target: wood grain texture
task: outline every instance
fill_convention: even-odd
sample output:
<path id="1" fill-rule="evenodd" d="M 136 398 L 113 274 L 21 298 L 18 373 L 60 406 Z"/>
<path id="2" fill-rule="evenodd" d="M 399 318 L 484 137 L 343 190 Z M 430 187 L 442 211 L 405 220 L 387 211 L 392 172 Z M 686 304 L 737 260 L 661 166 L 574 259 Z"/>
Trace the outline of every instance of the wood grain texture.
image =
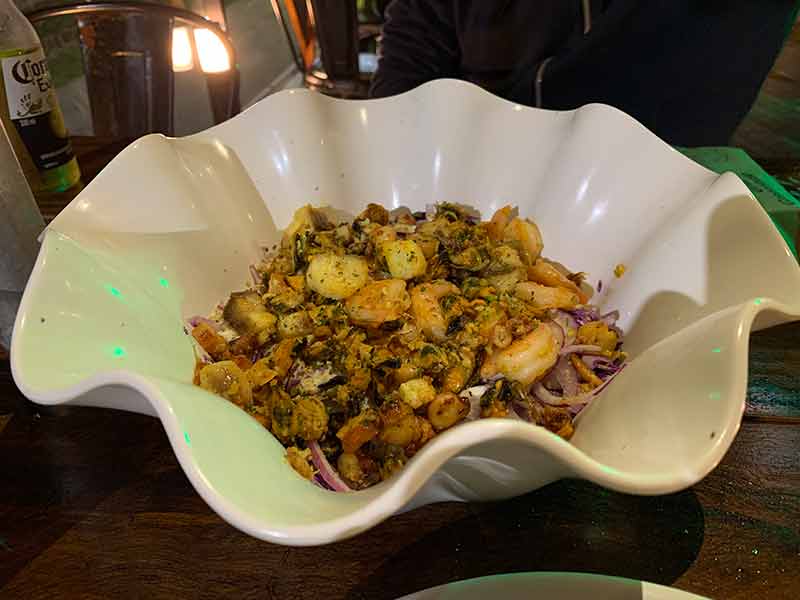
<path id="1" fill-rule="evenodd" d="M 419 589 L 461 579 L 505 572 L 545 570 L 584 571 L 643 579 L 722 599 L 794 599 L 800 597 L 800 358 L 795 351 L 800 339 L 800 324 L 763 331 L 752 337 L 747 415 L 735 443 L 719 467 L 697 486 L 677 494 L 652 498 L 623 495 L 584 482 L 562 481 L 514 500 L 477 505 L 439 504 L 400 515 L 349 541 L 319 548 L 287 548 L 263 543 L 238 532 L 215 515 L 196 494 L 177 463 L 159 421 L 143 416 L 98 409 L 36 407 L 22 397 L 12 382 L 7 362 L 0 361 L 0 413 L 6 426 L 0 433 L 0 598 L 210 598 L 221 597 L 283 599 L 391 599 Z M 128 142 L 78 141 L 76 146 L 87 181 Z M 61 209 L 55 204 L 46 206 L 50 218 Z"/>
<path id="2" fill-rule="evenodd" d="M 800 422 L 800 321 L 755 333 L 751 336 L 750 345 L 747 409 L 749 415 L 790 417 Z"/>
<path id="3" fill-rule="evenodd" d="M 340 544 L 315 548 L 285 548 L 260 542 L 235 530 L 211 512 L 194 491 L 175 460 L 159 422 L 148 417 L 99 409 L 71 408 L 43 411 L 24 400 L 12 385 L 7 369 L 0 368 L 0 414 L 15 414 L 0 435 L 0 596 L 14 598 L 90 597 L 149 598 L 204 597 L 276 598 L 387 599 L 444 582 L 497 573 L 539 570 L 585 571 L 645 579 L 720 598 L 795 598 L 800 580 L 800 425 L 745 422 L 728 456 L 710 476 L 689 491 L 651 499 L 615 493 L 584 482 L 563 481 L 511 501 L 478 505 L 440 504 L 394 517 L 370 531 Z"/>

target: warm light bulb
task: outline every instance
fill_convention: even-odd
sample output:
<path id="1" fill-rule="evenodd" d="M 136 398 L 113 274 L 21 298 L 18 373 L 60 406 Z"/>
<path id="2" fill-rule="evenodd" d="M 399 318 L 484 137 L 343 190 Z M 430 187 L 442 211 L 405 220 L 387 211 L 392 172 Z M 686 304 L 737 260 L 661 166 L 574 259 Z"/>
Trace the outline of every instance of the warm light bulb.
<path id="1" fill-rule="evenodd" d="M 172 34 L 172 66 L 173 72 L 183 72 L 192 70 L 194 66 L 192 47 L 189 32 L 187 27 L 174 27 Z"/>
<path id="2" fill-rule="evenodd" d="M 230 57 L 225 46 L 217 34 L 210 30 L 204 28 L 194 30 L 195 41 L 197 49 L 200 65 L 203 72 L 208 73 L 218 73 L 228 71 L 231 66 Z"/>

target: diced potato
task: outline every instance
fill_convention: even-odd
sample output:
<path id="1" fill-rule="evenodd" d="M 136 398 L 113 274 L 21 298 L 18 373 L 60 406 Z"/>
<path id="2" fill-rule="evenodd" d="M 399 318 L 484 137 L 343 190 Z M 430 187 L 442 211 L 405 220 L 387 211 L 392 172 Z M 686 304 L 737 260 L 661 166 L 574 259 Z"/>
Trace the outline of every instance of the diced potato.
<path id="1" fill-rule="evenodd" d="M 294 235 L 308 229 L 315 230 L 330 228 L 332 226 L 323 212 L 309 205 L 306 205 L 295 211 L 292 221 L 284 232 L 282 239 L 282 245 L 291 245 L 292 241 Z"/>
<path id="2" fill-rule="evenodd" d="M 320 439 L 324 434 L 327 429 L 328 421 L 328 416 L 325 408 L 323 404 L 318 398 L 312 397 L 303 397 L 298 400 L 294 408 L 292 415 L 292 429 L 295 434 L 307 441 L 312 441 Z"/>
<path id="3" fill-rule="evenodd" d="M 380 434 L 380 440 L 388 444 L 404 447 L 419 439 L 421 433 L 418 421 L 416 415 L 409 415 L 395 424 L 384 426 Z"/>
<path id="4" fill-rule="evenodd" d="M 402 400 L 416 410 L 432 401 L 436 395 L 436 391 L 432 384 L 427 379 L 421 378 L 415 378 L 400 385 L 398 391 Z"/>
<path id="5" fill-rule="evenodd" d="M 363 257 L 351 255 L 340 256 L 333 254 L 319 254 L 313 256 L 307 270 L 306 279 L 309 288 L 323 296 L 335 299 L 344 299 L 350 296 L 367 283 L 369 274 L 368 265 Z"/>
<path id="6" fill-rule="evenodd" d="M 286 452 L 286 459 L 290 466 L 299 474 L 303 477 L 310 480 L 313 478 L 315 471 L 313 466 L 311 463 L 311 451 L 307 449 L 302 450 L 295 446 L 290 446 Z"/>
<path id="7" fill-rule="evenodd" d="M 422 248 L 414 240 L 397 240 L 382 245 L 382 252 L 390 272 L 393 278 L 408 280 L 424 274 L 427 267 L 427 262 Z"/>
<path id="8" fill-rule="evenodd" d="M 314 326 L 306 310 L 301 310 L 288 314 L 280 315 L 277 326 L 278 336 L 282 339 L 301 337 L 310 334 L 313 330 Z"/>
<path id="9" fill-rule="evenodd" d="M 440 394 L 428 405 L 427 412 L 428 419 L 433 427 L 437 431 L 441 431 L 454 425 L 459 421 L 466 417 L 469 412 L 470 406 L 468 401 L 448 392 Z"/>
<path id="10" fill-rule="evenodd" d="M 199 384 L 202 388 L 219 395 L 242 407 L 249 405 L 252 401 L 252 392 L 249 379 L 234 361 L 222 361 L 207 365 L 199 371 Z"/>
<path id="11" fill-rule="evenodd" d="M 258 293 L 250 291 L 232 293 L 224 308 L 223 317 L 238 332 L 242 334 L 252 334 L 257 335 L 259 344 L 265 343 L 275 330 L 276 318 L 273 314 L 267 311 Z"/>
<path id="12" fill-rule="evenodd" d="M 500 245 L 490 251 L 491 261 L 485 272 L 486 275 L 493 275 L 523 269 L 524 265 L 517 250 L 507 245 Z"/>
<path id="13" fill-rule="evenodd" d="M 421 248 L 426 259 L 431 259 L 437 254 L 439 247 L 439 242 L 435 237 L 422 235 L 423 234 L 415 234 L 412 238 Z"/>

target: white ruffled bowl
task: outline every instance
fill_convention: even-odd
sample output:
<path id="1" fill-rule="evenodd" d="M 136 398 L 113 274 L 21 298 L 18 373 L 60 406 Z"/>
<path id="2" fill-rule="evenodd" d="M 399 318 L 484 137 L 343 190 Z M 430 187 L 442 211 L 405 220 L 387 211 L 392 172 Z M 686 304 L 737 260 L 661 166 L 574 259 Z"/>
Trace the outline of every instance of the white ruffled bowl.
<path id="1" fill-rule="evenodd" d="M 591 105 L 567 113 L 536 110 L 508 103 L 466 83 L 445 80 L 430 83 L 403 95 L 376 101 L 339 101 L 301 90 L 273 95 L 229 122 L 185 139 L 146 136 L 123 151 L 49 226 L 18 315 L 11 349 L 14 381 L 28 398 L 40 404 L 102 406 L 154 415 L 161 420 L 181 466 L 203 499 L 228 522 L 253 536 L 282 544 L 307 545 L 336 541 L 366 530 L 398 511 L 444 500 L 477 501 L 517 496 L 564 477 L 583 478 L 615 490 L 639 494 L 664 494 L 692 485 L 716 467 L 739 428 L 746 392 L 749 331 L 800 317 L 800 269 L 771 222 L 737 176 L 714 174 L 677 153 L 628 116 L 607 106 Z M 486 217 L 503 204 L 515 204 L 542 228 L 546 256 L 589 274 L 591 284 L 605 283 L 595 300 L 605 309 L 619 308 L 632 363 L 581 416 L 571 443 L 520 420 L 489 419 L 457 426 L 432 440 L 396 478 L 356 493 L 330 493 L 300 478 L 284 461 L 282 446 L 259 424 L 233 405 L 192 385 L 195 353 L 182 325 L 184 316 L 205 313 L 243 283 L 262 246 L 274 244 L 296 208 L 306 203 L 327 204 L 355 214 L 368 202 L 419 209 L 438 200 L 475 205 Z M 628 267 L 621 280 L 612 275 L 618 262 Z"/>

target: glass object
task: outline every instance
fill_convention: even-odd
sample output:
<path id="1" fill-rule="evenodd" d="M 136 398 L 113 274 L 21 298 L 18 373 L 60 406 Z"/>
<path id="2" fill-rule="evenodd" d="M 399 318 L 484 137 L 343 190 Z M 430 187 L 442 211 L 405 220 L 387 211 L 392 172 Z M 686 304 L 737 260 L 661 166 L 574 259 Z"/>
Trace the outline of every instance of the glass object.
<path id="1" fill-rule="evenodd" d="M 62 192 L 76 185 L 80 179 L 80 171 L 69 140 L 62 113 L 52 83 L 42 45 L 34 28 L 11 0 L 0 0 L 0 118 L 27 180 L 34 192 Z"/>
<path id="2" fill-rule="evenodd" d="M 37 237 L 44 227 L 44 223 L 8 137 L 1 121 L 0 123 L 0 213 L 2 217 L 0 221 L 0 346 L 10 349 L 11 335 L 15 317 L 27 279 L 34 265 L 38 251 Z"/>

